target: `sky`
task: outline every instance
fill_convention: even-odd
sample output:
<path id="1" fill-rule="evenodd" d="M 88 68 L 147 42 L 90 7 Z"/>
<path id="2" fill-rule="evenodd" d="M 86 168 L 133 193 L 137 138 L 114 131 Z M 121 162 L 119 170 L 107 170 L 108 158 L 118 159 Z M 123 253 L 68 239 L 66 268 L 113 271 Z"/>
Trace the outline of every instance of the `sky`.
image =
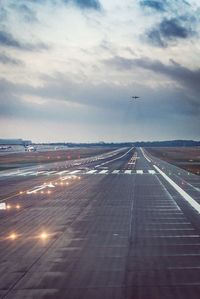
<path id="1" fill-rule="evenodd" d="M 52 0 L 0 0 L 0 138 L 17 138 L 30 139 L 34 142 L 96 142 L 100 141 L 111 142 L 184 139 L 200 140 L 200 4 L 198 0 Z M 133 95 L 141 96 L 138 101 L 130 101 Z"/>

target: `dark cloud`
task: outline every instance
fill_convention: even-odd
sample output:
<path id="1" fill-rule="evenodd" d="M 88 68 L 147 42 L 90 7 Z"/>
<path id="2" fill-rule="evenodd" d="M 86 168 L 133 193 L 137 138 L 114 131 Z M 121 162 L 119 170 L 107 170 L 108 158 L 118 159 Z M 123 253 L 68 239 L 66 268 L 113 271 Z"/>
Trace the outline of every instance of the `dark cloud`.
<path id="1" fill-rule="evenodd" d="M 15 39 L 13 37 L 11 34 L 4 31 L 0 31 L 0 45 L 5 46 L 19 48 L 21 48 L 21 46 L 19 42 Z"/>
<path id="2" fill-rule="evenodd" d="M 142 9 L 146 7 L 151 9 L 160 13 L 159 15 L 160 21 L 149 29 L 145 34 L 148 42 L 155 46 L 162 47 L 168 47 L 173 41 L 173 44 L 181 40 L 188 39 L 193 36 L 197 35 L 197 26 L 199 18 L 199 13 L 197 9 L 191 5 L 186 1 L 182 0 L 178 0 L 174 1 L 168 0 L 164 1 L 158 0 L 139 0 L 139 3 Z M 149 17 L 149 10 L 148 15 Z"/>
<path id="3" fill-rule="evenodd" d="M 166 76 L 170 78 L 180 85 L 184 88 L 189 89 L 188 93 L 190 92 L 194 94 L 198 95 L 200 91 L 200 70 L 199 68 L 195 70 L 191 70 L 177 63 L 173 60 L 170 60 L 170 64 L 166 65 L 161 62 L 157 60 L 151 60 L 147 58 L 133 59 L 128 59 L 120 56 L 116 56 L 109 60 L 103 61 L 108 65 L 116 68 L 120 70 L 131 70 L 136 68 L 140 68 L 152 71 L 156 74 L 161 74 Z"/>
<path id="4" fill-rule="evenodd" d="M 5 31 L 0 31 L 0 46 L 8 47 L 13 48 L 19 49 L 22 50 L 32 51 L 47 50 L 49 49 L 49 46 L 41 42 L 42 43 L 38 43 L 34 44 L 21 42 L 14 38 L 13 35 Z"/>
<path id="5" fill-rule="evenodd" d="M 86 9 L 84 8 L 89 9 L 87 8 L 91 9 L 100 10 L 101 8 L 100 2 L 97 0 L 73 0 L 72 2 L 76 5 L 83 9 Z"/>
<path id="6" fill-rule="evenodd" d="M 11 57 L 4 53 L 0 53 L 0 63 L 7 65 L 7 64 L 19 66 L 19 65 L 23 65 L 23 62 L 21 60 Z"/>
<path id="7" fill-rule="evenodd" d="M 156 1 L 152 0 L 142 0 L 141 2 L 140 0 L 140 5 L 143 7 L 148 7 L 157 11 L 163 12 L 164 10 L 165 12 L 165 8 L 166 2 L 155 0 Z"/>
<path id="8" fill-rule="evenodd" d="M 191 36 L 191 31 L 180 24 L 178 19 L 172 19 L 168 20 L 163 20 L 160 25 L 160 32 L 163 37 L 165 37 L 169 39 L 174 38 L 187 38 L 190 34 Z"/>
<path id="9" fill-rule="evenodd" d="M 170 41 L 174 41 L 178 39 L 186 39 L 191 37 L 195 35 L 194 31 L 190 28 L 186 22 L 183 22 L 184 18 L 182 18 L 182 23 L 180 18 L 178 19 L 172 18 L 174 19 L 163 19 L 161 23 L 157 25 L 147 33 L 147 37 L 148 39 L 153 45 L 163 47 L 167 47 Z"/>
<path id="10" fill-rule="evenodd" d="M 139 0 L 139 3 L 142 8 L 146 7 L 157 11 L 161 13 L 166 13 L 164 12 L 171 13 L 169 14 L 175 13 L 175 15 L 178 15 L 179 13 L 178 9 L 187 9 L 192 6 L 186 1 L 184 0 L 174 0 L 176 1 L 170 0 Z"/>

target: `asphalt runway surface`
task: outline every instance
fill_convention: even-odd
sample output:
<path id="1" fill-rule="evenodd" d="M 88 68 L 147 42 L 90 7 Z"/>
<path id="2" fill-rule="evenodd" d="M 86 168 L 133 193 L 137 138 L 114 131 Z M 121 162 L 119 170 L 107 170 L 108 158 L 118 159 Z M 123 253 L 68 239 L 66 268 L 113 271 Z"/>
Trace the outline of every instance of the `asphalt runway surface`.
<path id="1" fill-rule="evenodd" d="M 5 171 L 0 173 L 0 226 L 0 298 L 20 298 L 102 299 L 200 299 L 200 177 L 187 172 L 151 156 L 150 154 L 142 149 L 127 148 L 113 153 L 74 162 L 45 165 L 39 168 L 20 169 L 16 171 Z"/>

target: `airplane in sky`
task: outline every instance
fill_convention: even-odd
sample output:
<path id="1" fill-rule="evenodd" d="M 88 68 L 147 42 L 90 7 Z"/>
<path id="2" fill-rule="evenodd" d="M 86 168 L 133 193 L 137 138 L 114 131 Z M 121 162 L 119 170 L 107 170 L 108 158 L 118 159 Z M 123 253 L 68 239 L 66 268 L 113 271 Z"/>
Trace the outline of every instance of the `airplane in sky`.
<path id="1" fill-rule="evenodd" d="M 132 96 L 132 99 L 139 99 L 141 97 L 137 96 Z"/>

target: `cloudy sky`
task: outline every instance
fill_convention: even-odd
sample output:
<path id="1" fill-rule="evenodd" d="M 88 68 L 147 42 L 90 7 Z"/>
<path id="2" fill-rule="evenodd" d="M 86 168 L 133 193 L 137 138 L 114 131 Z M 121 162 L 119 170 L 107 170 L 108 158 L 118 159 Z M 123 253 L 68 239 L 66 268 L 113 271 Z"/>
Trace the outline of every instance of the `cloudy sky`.
<path id="1" fill-rule="evenodd" d="M 62 141 L 125 141 L 179 139 L 200 139 L 200 0 L 45 0 L 0 0 L 0 138 L 28 138 L 35 142 Z M 139 95 L 143 99 L 134 102 L 130 101 L 131 95 Z"/>

